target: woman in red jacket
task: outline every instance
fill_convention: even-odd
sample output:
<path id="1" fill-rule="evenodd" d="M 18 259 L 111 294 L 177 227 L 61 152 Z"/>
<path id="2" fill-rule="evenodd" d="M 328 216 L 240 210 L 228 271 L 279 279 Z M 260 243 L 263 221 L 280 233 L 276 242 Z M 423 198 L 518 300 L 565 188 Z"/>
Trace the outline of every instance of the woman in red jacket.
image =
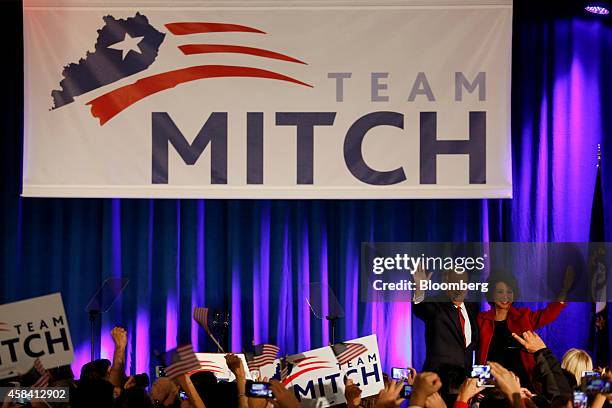
<path id="1" fill-rule="evenodd" d="M 478 315 L 477 321 L 480 333 L 477 357 L 478 364 L 484 364 L 488 361 L 495 361 L 516 374 L 520 379 L 522 385 L 532 389 L 534 384 L 533 377 L 535 362 L 533 355 L 524 350 L 520 344 L 512 337 L 512 333 L 522 334 L 527 331 L 534 331 L 550 323 L 556 319 L 565 306 L 564 301 L 550 303 L 545 309 L 534 311 L 528 308 L 517 308 L 512 305 L 517 292 L 516 281 L 509 275 L 490 277 L 488 298 L 491 309 Z M 562 292 L 559 296 L 559 300 L 564 300 L 567 292 L 565 284 Z M 564 283 L 568 281 L 567 274 Z"/>

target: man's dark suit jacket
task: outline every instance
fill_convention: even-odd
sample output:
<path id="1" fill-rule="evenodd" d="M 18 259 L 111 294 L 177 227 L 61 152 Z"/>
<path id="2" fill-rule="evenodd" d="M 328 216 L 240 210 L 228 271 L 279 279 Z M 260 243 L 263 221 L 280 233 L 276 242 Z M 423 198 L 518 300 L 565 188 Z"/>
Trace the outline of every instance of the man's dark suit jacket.
<path id="1" fill-rule="evenodd" d="M 478 327 L 476 318 L 479 310 L 479 303 L 464 303 L 470 320 L 472 335 L 470 344 L 466 347 L 460 325 L 459 317 L 456 308 L 452 302 L 423 302 L 413 305 L 414 314 L 425 322 L 426 357 L 423 370 L 438 372 L 446 366 L 464 367 L 468 375 L 471 371 L 474 352 L 478 343 Z"/>

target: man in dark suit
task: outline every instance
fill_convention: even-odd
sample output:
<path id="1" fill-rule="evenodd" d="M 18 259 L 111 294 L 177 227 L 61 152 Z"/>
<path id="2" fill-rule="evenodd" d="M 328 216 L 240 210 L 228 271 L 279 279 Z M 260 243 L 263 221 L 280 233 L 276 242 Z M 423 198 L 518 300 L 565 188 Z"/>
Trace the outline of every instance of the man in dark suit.
<path id="1" fill-rule="evenodd" d="M 466 291 L 450 290 L 446 292 L 447 299 L 425 300 L 423 291 L 416 291 L 413 308 L 415 315 L 424 321 L 425 327 L 426 357 L 423 370 L 436 372 L 442 375 L 445 370 L 458 370 L 464 372 L 464 376 L 470 374 L 476 347 L 478 343 L 478 328 L 476 319 L 479 309 L 478 303 L 468 303 L 464 302 Z M 449 271 L 444 274 L 444 282 L 457 283 L 462 280 L 467 282 L 467 276 Z M 423 270 L 415 272 L 414 278 L 418 288 L 420 280 L 429 280 L 432 274 L 427 275 Z"/>

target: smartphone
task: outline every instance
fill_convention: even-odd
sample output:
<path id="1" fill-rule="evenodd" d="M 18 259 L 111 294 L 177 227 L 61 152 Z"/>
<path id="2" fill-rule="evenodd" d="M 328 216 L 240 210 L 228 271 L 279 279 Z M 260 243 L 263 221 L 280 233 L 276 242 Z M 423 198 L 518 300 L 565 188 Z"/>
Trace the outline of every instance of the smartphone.
<path id="1" fill-rule="evenodd" d="M 591 376 L 593 377 L 587 377 L 584 391 L 588 393 L 598 393 L 607 394 L 612 392 L 612 383 L 603 379 L 600 377 Z"/>
<path id="2" fill-rule="evenodd" d="M 403 380 L 409 378 L 410 378 L 411 373 L 411 369 L 407 368 L 392 367 L 392 379 L 397 380 Z"/>
<path id="3" fill-rule="evenodd" d="M 259 398 L 273 398 L 273 394 L 270 387 L 270 383 L 266 382 L 248 381 L 246 383 L 246 394 L 248 397 Z"/>
<path id="4" fill-rule="evenodd" d="M 576 408 L 587 408 L 588 406 L 588 399 L 587 394 L 583 392 L 575 391 L 573 395 L 573 407 Z"/>
<path id="5" fill-rule="evenodd" d="M 400 392 L 400 397 L 402 398 L 409 399 L 411 394 L 413 390 L 413 386 L 405 383 L 401 391 Z"/>
<path id="6" fill-rule="evenodd" d="M 597 371 L 582 371 L 582 373 L 581 377 L 599 377 L 602 375 Z"/>
<path id="7" fill-rule="evenodd" d="M 156 378 L 165 377 L 166 375 L 164 366 L 158 365 L 159 366 L 155 366 L 155 372 Z"/>
<path id="8" fill-rule="evenodd" d="M 471 378 L 478 378 L 478 383 L 477 383 L 479 387 L 495 387 L 495 383 L 493 378 L 491 374 L 491 369 L 489 365 L 474 365 L 471 374 Z"/>

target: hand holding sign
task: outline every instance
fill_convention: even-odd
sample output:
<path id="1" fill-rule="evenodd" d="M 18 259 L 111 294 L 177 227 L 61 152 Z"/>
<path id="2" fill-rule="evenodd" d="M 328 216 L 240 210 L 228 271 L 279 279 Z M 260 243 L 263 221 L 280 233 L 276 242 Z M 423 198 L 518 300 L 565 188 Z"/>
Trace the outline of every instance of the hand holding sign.
<path id="1" fill-rule="evenodd" d="M 361 396 L 362 390 L 356 385 L 355 385 L 351 379 L 348 379 L 345 386 L 345 398 L 347 402 L 347 407 L 359 407 L 361 403 Z"/>
<path id="2" fill-rule="evenodd" d="M 60 294 L 56 293 L 0 306 L 0 315 L 4 324 L 0 327 L 0 378 L 6 378 L 27 372 L 32 366 L 35 359 L 39 359 L 42 364 L 48 369 L 69 364 L 73 361 L 74 354 L 68 324 Z"/>

